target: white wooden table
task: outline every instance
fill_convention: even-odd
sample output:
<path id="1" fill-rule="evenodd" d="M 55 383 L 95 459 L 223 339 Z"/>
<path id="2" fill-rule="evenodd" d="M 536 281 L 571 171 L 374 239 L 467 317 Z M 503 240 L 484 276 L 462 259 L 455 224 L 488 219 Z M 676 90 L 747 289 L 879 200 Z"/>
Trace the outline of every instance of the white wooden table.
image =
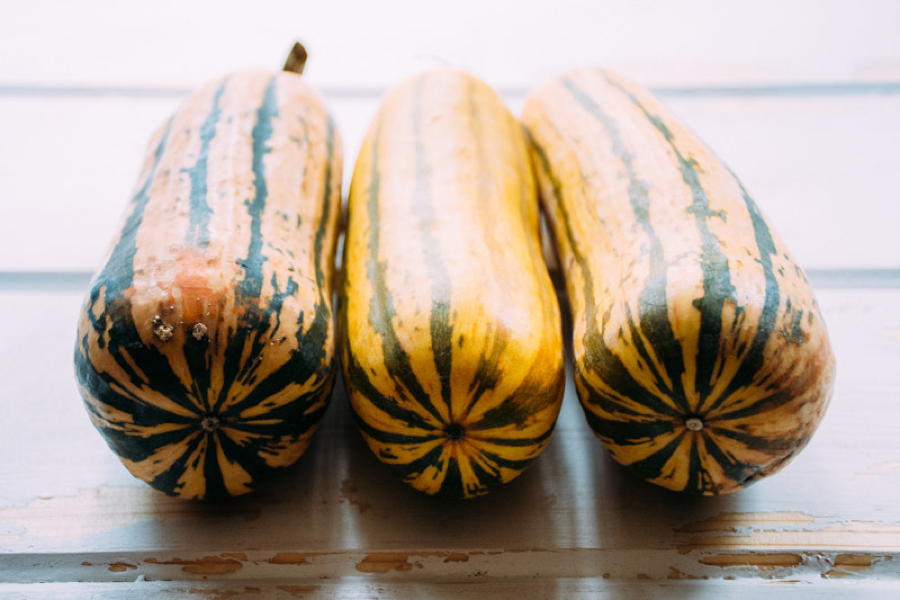
<path id="1" fill-rule="evenodd" d="M 134 5 L 95 1 L 72 4 L 38 2 L 9 9 L 0 24 L 0 297 L 0 598 L 465 597 L 716 597 L 735 593 L 826 598 L 900 596 L 900 100 L 900 4 L 888 2 L 763 2 L 741 7 L 691 0 L 672 8 L 622 2 L 539 4 L 457 2 L 308 6 L 292 3 L 226 4 L 207 2 Z M 368 452 L 352 425 L 343 388 L 338 388 L 317 440 L 294 468 L 253 495 L 214 505 L 171 499 L 132 479 L 90 425 L 75 388 L 71 362 L 77 311 L 88 279 L 117 225 L 148 135 L 192 87 L 228 69 L 255 64 L 277 65 L 296 36 L 312 50 L 308 76 L 324 90 L 346 141 L 347 172 L 382 89 L 417 69 L 447 63 L 468 68 L 496 85 L 517 111 L 526 88 L 572 65 L 610 65 L 653 87 L 738 172 L 812 277 L 836 348 L 838 375 L 832 406 L 810 446 L 782 472 L 734 495 L 716 498 L 681 497 L 636 480 L 613 464 L 590 433 L 570 385 L 553 441 L 532 468 L 505 489 L 482 499 L 454 504 L 423 496 L 400 483 Z"/>

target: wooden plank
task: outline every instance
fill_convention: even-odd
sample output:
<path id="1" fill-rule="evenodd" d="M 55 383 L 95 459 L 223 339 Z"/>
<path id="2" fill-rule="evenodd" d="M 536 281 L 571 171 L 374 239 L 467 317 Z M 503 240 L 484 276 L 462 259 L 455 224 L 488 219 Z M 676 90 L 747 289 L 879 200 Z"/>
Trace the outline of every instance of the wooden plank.
<path id="1" fill-rule="evenodd" d="M 900 169 L 894 168 L 895 157 L 900 155 L 900 94 L 844 96 L 668 96 L 665 101 L 738 172 L 805 268 L 900 268 L 900 239 L 895 235 L 900 216 L 895 190 L 900 189 Z M 87 271 L 95 269 L 113 236 L 135 180 L 149 134 L 177 106 L 178 98 L 109 97 L 0 97 L 0 130 L 16 143 L 0 145 L 0 187 L 8 198 L 0 224 L 0 271 Z M 345 142 L 345 179 L 349 181 L 357 148 L 378 104 L 372 98 L 341 97 L 330 101 Z M 508 98 L 514 109 L 521 105 L 521 95 Z"/>
<path id="2" fill-rule="evenodd" d="M 695 600 L 711 600 L 725 597 L 754 598 L 769 592 L 779 598 L 818 600 L 843 600 L 847 598 L 895 598 L 900 590 L 894 581 L 823 581 L 811 583 L 772 581 L 612 581 L 599 578 L 559 579 L 552 581 L 525 579 L 490 581 L 480 577 L 460 582 L 442 583 L 401 583 L 390 581 L 364 581 L 356 580 L 301 582 L 294 581 L 272 584 L 250 581 L 234 584 L 225 583 L 145 581 L 130 583 L 0 584 L 0 598 L 28 598 L 32 600 L 67 600 L 71 598 L 91 598 L 97 600 L 142 600 L 146 598 L 205 599 L 266 599 L 279 600 L 329 598 L 340 598 L 344 600 L 370 600 L 374 598 L 432 598 L 436 600 L 455 600 L 459 598 L 490 598 L 494 600 L 521 600 L 525 598 L 551 598 L 605 600 L 618 600 L 622 598 L 691 598 Z"/>
<path id="3" fill-rule="evenodd" d="M 309 74 L 316 82 L 337 87 L 384 86 L 419 69 L 446 64 L 467 68 L 501 86 L 523 87 L 573 65 L 601 63 L 627 70 L 646 83 L 671 85 L 765 81 L 837 81 L 900 76 L 900 42 L 896 33 L 900 6 L 890 0 L 870 0 L 866 2 L 802 0 L 788 3 L 777 0 L 728 5 L 712 0 L 684 0 L 674 5 L 620 0 L 598 3 L 562 0 L 549 4 L 500 0 L 486 3 L 475 0 L 395 1 L 388 6 L 378 3 L 260 1 L 249 12 L 243 3 L 199 0 L 188 3 L 169 0 L 128 7 L 112 0 L 94 0 L 72 4 L 46 0 L 19 4 L 0 21 L 0 55 L 4 56 L 3 83 L 45 83 L 191 86 L 215 73 L 245 65 L 280 65 L 294 38 L 303 38 L 311 52 Z"/>
<path id="4" fill-rule="evenodd" d="M 757 597 L 768 593 L 780 598 L 819 600 L 844 600 L 849 597 L 882 599 L 896 597 L 900 589 L 895 581 L 838 581 L 828 580 L 812 583 L 773 581 L 615 581 L 598 578 L 559 579 L 551 581 L 531 579 L 496 580 L 474 577 L 465 581 L 444 583 L 412 583 L 356 580 L 270 583 L 249 580 L 243 583 L 173 582 L 140 581 L 128 583 L 0 584 L 0 599 L 17 598 L 60 600 L 88 598 L 96 600 L 143 600 L 147 598 L 198 599 L 219 599 L 238 598 L 276 600 L 315 599 L 370 600 L 374 598 L 428 598 L 438 600 L 447 599 L 490 598 L 494 600 L 521 600 L 525 598 L 561 598 L 565 599 L 618 600 L 625 598 L 649 599 L 666 597 L 708 600 L 730 597 Z"/>
<path id="5" fill-rule="evenodd" d="M 401 484 L 371 456 L 352 425 L 344 393 L 338 388 L 321 432 L 298 465 L 251 496 L 213 505 L 168 498 L 130 477 L 90 425 L 74 389 L 71 359 L 75 318 L 81 294 L 70 292 L 6 292 L 0 296 L 0 314 L 7 315 L 0 341 L 0 379 L 6 410 L 0 431 L 0 533 L 0 581 L 22 583 L 80 581 L 132 582 L 138 579 L 308 580 L 337 576 L 368 582 L 382 578 L 404 582 L 533 576 L 666 581 L 670 578 L 755 579 L 813 582 L 862 576 L 900 582 L 900 465 L 897 438 L 900 343 L 900 289 L 819 291 L 838 359 L 837 388 L 827 417 L 807 449 L 780 473 L 734 495 L 715 498 L 682 497 L 634 479 L 611 462 L 587 428 L 570 385 L 552 443 L 534 466 L 504 490 L 471 502 L 453 503 L 426 497 Z"/>

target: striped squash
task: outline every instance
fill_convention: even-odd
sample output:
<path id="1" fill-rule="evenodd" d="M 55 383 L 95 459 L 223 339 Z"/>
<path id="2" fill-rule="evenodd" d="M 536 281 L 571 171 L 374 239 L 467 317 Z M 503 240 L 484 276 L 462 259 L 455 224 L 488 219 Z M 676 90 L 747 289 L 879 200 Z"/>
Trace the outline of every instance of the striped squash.
<path id="1" fill-rule="evenodd" d="M 539 206 L 524 133 L 494 91 L 474 77 L 452 70 L 435 70 L 406 81 L 387 95 L 363 144 L 354 171 L 349 200 L 340 313 L 344 375 L 359 429 L 372 451 L 413 487 L 429 494 L 466 498 L 479 495 L 517 476 L 546 446 L 559 410 L 564 381 L 562 338 L 557 300 L 542 257 L 539 236 Z"/>
<path id="2" fill-rule="evenodd" d="M 152 139 L 136 189 L 106 263 L 93 280 L 78 324 L 75 363 L 80 391 L 92 422 L 132 474 L 166 493 L 186 498 L 209 498 L 249 493 L 260 478 L 295 462 L 305 450 L 325 410 L 332 386 L 335 365 L 332 308 L 333 259 L 340 212 L 341 151 L 335 128 L 318 95 L 295 73 L 246 69 L 210 83 L 193 93 Z"/>
<path id="3" fill-rule="evenodd" d="M 707 495 L 731 492 L 779 469 L 808 442 L 826 407 L 832 386 L 834 362 L 825 326 L 807 279 L 735 175 L 646 91 L 610 72 L 590 68 L 572 72 L 535 90 L 527 98 L 522 117 L 531 138 L 544 205 L 554 232 L 564 272 L 572 317 L 576 385 L 588 422 L 616 460 L 648 480 L 669 489 Z"/>

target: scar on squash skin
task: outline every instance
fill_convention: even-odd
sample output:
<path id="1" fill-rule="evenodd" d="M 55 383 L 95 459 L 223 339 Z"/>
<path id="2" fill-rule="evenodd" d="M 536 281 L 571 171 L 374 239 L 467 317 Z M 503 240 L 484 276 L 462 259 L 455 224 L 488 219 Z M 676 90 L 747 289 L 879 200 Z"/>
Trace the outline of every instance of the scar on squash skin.
<path id="1" fill-rule="evenodd" d="M 199 341 L 203 339 L 207 334 L 208 330 L 206 326 L 202 323 L 196 323 L 192 329 L 192 335 L 195 339 Z"/>
<path id="2" fill-rule="evenodd" d="M 153 333 L 163 342 L 165 342 L 172 338 L 174 331 L 174 327 L 171 325 L 164 322 L 161 316 L 157 315 L 152 319 Z"/>

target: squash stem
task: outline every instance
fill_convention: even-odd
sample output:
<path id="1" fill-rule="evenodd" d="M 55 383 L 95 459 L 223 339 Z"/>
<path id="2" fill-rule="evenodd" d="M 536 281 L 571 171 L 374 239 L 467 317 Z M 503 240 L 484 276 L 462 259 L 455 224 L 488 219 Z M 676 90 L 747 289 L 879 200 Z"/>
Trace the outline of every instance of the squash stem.
<path id="1" fill-rule="evenodd" d="M 283 66 L 283 70 L 299 74 L 303 73 L 308 56 L 308 54 L 304 46 L 298 41 L 296 41 L 291 49 Z"/>

